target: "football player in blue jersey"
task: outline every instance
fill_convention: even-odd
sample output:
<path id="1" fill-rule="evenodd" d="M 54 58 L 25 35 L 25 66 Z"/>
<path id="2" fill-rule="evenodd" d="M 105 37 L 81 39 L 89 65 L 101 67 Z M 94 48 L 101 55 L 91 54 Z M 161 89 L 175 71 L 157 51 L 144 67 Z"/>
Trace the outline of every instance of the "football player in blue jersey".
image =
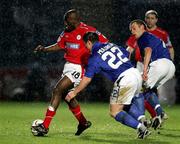
<path id="1" fill-rule="evenodd" d="M 175 71 L 175 67 L 170 57 L 170 54 L 168 49 L 163 41 L 152 34 L 148 33 L 146 30 L 146 25 L 144 21 L 137 19 L 138 20 L 133 20 L 130 24 L 130 30 L 135 37 L 136 37 L 138 46 L 139 46 L 141 55 L 144 57 L 143 60 L 144 67 L 143 70 L 143 75 L 142 75 L 144 82 L 145 90 L 146 94 L 145 95 L 145 99 L 152 105 L 155 110 L 157 114 L 157 116 L 153 119 L 152 124 L 152 128 L 153 126 L 155 130 L 161 126 L 163 115 L 163 111 L 160 105 L 158 98 L 156 94 L 157 89 L 174 76 Z"/>
<path id="2" fill-rule="evenodd" d="M 65 99 L 69 101 L 73 98 L 88 85 L 91 81 L 95 74 L 100 73 L 115 83 L 110 97 L 110 115 L 117 121 L 123 124 L 132 128 L 137 129 L 138 133 L 138 138 L 143 139 L 148 136 L 150 132 L 145 125 L 141 121 L 144 117 L 144 101 L 143 96 L 139 95 L 141 89 L 142 83 L 142 79 L 141 75 L 138 70 L 134 68 L 128 58 L 128 52 L 123 48 L 116 45 L 112 43 L 108 43 L 104 44 L 99 42 L 98 35 L 92 32 L 89 32 L 84 35 L 83 39 L 87 48 L 91 51 L 91 55 L 88 61 L 88 65 L 86 69 L 85 75 L 81 81 L 79 86 L 76 87 L 74 91 L 69 92 Z"/>

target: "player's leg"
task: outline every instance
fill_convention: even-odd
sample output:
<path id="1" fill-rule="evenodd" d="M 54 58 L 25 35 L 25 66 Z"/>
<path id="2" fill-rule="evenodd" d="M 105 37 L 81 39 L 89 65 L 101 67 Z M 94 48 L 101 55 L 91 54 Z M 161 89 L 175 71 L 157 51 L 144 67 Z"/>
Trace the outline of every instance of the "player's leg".
<path id="1" fill-rule="evenodd" d="M 59 80 L 54 88 L 52 93 L 52 97 L 50 103 L 50 104 L 47 109 L 43 123 L 37 126 L 36 130 L 41 133 L 46 134 L 48 133 L 49 126 L 52 120 L 56 113 L 56 111 L 59 105 L 62 98 L 63 93 L 69 89 L 73 84 L 68 77 L 64 76 L 61 80 Z"/>
<path id="2" fill-rule="evenodd" d="M 139 95 L 133 97 L 130 107 L 128 111 L 129 114 L 133 116 L 133 117 L 139 121 L 140 121 L 140 120 L 145 118 L 145 114 L 144 103 L 144 98 L 143 94 L 139 94 Z"/>
<path id="3" fill-rule="evenodd" d="M 146 120 L 145 113 L 144 100 L 144 96 L 141 92 L 139 95 L 134 97 L 132 100 L 132 102 L 127 112 L 137 120 L 144 124 L 148 129 L 151 125 L 151 121 L 147 119 Z"/>
<path id="4" fill-rule="evenodd" d="M 152 125 L 155 128 L 153 129 L 158 129 L 156 128 L 160 127 L 162 121 L 161 116 L 164 112 L 164 111 L 161 106 L 157 95 L 157 86 L 158 88 L 161 84 L 162 86 L 161 82 L 167 75 L 169 70 L 169 66 L 166 62 L 166 59 L 160 59 L 150 64 L 150 68 L 148 74 L 148 79 L 145 84 L 147 89 L 146 91 L 145 98 L 148 102 L 154 109 L 156 112 L 157 116 L 153 118 Z M 162 66 L 163 64 L 163 68 Z"/>
<path id="5" fill-rule="evenodd" d="M 148 111 L 152 118 L 154 118 L 156 116 L 156 112 L 152 106 L 145 100 L 144 103 L 145 109 Z M 143 73 L 143 67 L 144 67 L 142 62 L 137 62 L 136 68 L 138 69 L 140 73 Z"/>
<path id="6" fill-rule="evenodd" d="M 83 131 L 91 126 L 91 122 L 87 121 L 84 115 L 81 110 L 80 106 L 77 100 L 75 98 L 73 99 L 69 102 L 67 102 L 68 106 L 69 106 L 69 110 L 71 111 L 78 121 L 79 123 L 77 130 L 78 131 L 74 134 L 76 135 L 80 135 Z M 70 63 L 68 63 L 65 65 L 65 69 L 68 69 L 66 70 L 68 71 L 64 70 L 64 73 L 73 83 L 74 84 L 73 87 L 77 87 L 75 86 L 79 85 L 81 79 L 84 73 L 84 69 L 79 65 Z M 62 97 L 64 98 L 66 95 L 66 94 Z"/>
<path id="7" fill-rule="evenodd" d="M 149 132 L 144 124 L 143 124 L 136 119 L 145 111 L 140 108 L 143 112 L 139 112 L 138 106 L 136 107 L 137 111 L 134 112 L 131 108 L 132 100 L 135 94 L 140 91 L 142 82 L 142 79 L 140 73 L 134 69 L 129 69 L 126 73 L 115 82 L 113 90 L 111 94 L 110 101 L 110 112 L 111 116 L 115 118 L 116 121 L 120 122 L 125 125 L 135 129 L 138 129 L 138 132 L 140 132 L 138 135 L 139 138 L 143 138 L 147 136 L 149 133 Z M 124 107 L 125 105 L 128 106 L 129 104 L 130 110 L 132 112 L 128 112 L 124 111 Z M 143 101 L 140 100 L 139 102 L 144 104 Z M 136 118 L 132 117 L 136 115 L 137 116 Z"/>
<path id="8" fill-rule="evenodd" d="M 157 116 L 162 115 L 160 114 L 164 111 L 163 110 L 161 106 L 157 95 L 154 91 L 153 89 L 149 89 L 145 94 L 145 98 L 148 103 L 153 107 L 156 112 Z"/>
<path id="9" fill-rule="evenodd" d="M 145 98 L 150 105 L 155 109 L 157 116 L 161 115 L 161 114 L 163 111 L 160 105 L 157 93 L 157 88 L 164 84 L 169 78 L 170 77 L 172 77 L 171 73 L 169 76 L 169 73 L 171 65 L 173 66 L 172 62 L 170 60 L 166 59 L 160 59 L 151 63 L 150 66 L 148 74 L 148 79 L 145 84 L 145 85 L 147 89 L 145 94 Z M 162 66 L 163 64 L 163 68 Z"/>
<path id="10" fill-rule="evenodd" d="M 149 135 L 150 133 L 150 132 L 144 124 L 139 122 L 139 121 L 134 118 L 129 114 L 125 111 L 123 111 L 124 105 L 120 104 L 110 104 L 110 115 L 117 121 L 125 125 L 134 129 L 137 129 L 138 133 L 138 138 L 143 139 Z"/>
<path id="11" fill-rule="evenodd" d="M 142 79 L 140 73 L 138 71 L 134 71 L 130 73 L 130 76 L 128 75 L 126 80 L 124 81 L 128 84 L 127 85 L 131 84 L 131 87 L 126 94 L 127 97 L 126 102 L 131 103 L 131 105 L 128 111 L 128 113 L 132 116 L 137 120 L 141 122 L 145 122 L 145 115 L 144 100 L 144 96 L 142 92 L 141 93 L 142 85 Z M 120 85 L 120 92 L 122 87 L 123 89 L 123 85 Z M 132 95 L 133 97 L 131 101 L 131 99 Z M 122 84 L 124 83 L 119 83 Z"/>
<path id="12" fill-rule="evenodd" d="M 149 113 L 153 119 L 156 115 L 156 111 L 154 109 L 146 99 L 144 102 L 145 108 Z"/>
<path id="13" fill-rule="evenodd" d="M 125 125 L 135 129 L 137 129 L 139 124 L 140 124 L 140 123 L 125 111 L 123 111 L 124 105 L 120 104 L 110 104 L 110 114 L 116 121 L 120 122 Z"/>
<path id="14" fill-rule="evenodd" d="M 159 89 L 163 84 L 164 86 L 164 82 L 165 83 L 171 79 L 172 79 L 175 73 L 175 66 L 172 61 L 165 59 L 164 58 L 163 62 L 166 63 L 167 67 L 166 68 L 167 73 L 163 79 L 160 80 L 162 81 L 160 81 L 157 89 Z M 163 111 L 161 115 L 162 122 L 165 122 L 163 121 L 168 119 L 168 118 L 167 114 Z"/>
<path id="15" fill-rule="evenodd" d="M 54 89 L 53 90 L 51 101 L 46 113 L 46 116 L 44 120 L 43 124 L 45 128 L 48 128 L 52 119 L 53 118 L 60 103 L 62 99 L 64 93 L 68 91 L 69 88 L 73 86 L 73 84 L 69 78 L 65 76 L 60 80 L 59 80 Z"/>
<path id="16" fill-rule="evenodd" d="M 71 111 L 78 121 L 79 123 L 77 128 L 77 132 L 74 134 L 78 136 L 79 135 L 85 130 L 91 126 L 91 122 L 89 120 L 88 122 L 81 110 L 80 106 L 78 102 L 74 97 L 69 103 L 67 101 L 68 107 L 69 105 L 69 110 Z"/>

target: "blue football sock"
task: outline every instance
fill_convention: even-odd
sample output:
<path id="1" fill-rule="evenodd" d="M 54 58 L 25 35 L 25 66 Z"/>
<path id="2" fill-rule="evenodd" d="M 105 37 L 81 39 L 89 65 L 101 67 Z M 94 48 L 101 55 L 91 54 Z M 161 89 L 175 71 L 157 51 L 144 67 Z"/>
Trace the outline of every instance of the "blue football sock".
<path id="1" fill-rule="evenodd" d="M 116 116 L 115 119 L 115 120 L 122 123 L 123 124 L 135 129 L 137 129 L 139 122 L 126 112 L 124 111 L 119 112 Z"/>
<path id="2" fill-rule="evenodd" d="M 140 118 L 145 117 L 145 113 L 144 102 L 144 96 L 142 93 L 140 94 L 137 96 L 136 96 L 132 99 L 132 103 L 128 112 L 131 116 L 132 116 L 137 120 L 142 119 Z"/>
<path id="3" fill-rule="evenodd" d="M 153 92 L 149 92 L 145 94 L 145 98 L 149 103 L 155 110 L 158 116 L 162 114 L 163 111 L 160 105 L 160 103 L 157 95 Z"/>

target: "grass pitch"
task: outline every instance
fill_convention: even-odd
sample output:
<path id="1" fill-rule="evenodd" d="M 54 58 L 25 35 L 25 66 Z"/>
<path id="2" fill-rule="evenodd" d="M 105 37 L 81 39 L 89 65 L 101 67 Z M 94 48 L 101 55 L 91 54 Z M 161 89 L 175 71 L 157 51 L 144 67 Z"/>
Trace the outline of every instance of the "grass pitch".
<path id="1" fill-rule="evenodd" d="M 47 103 L 16 103 L 0 102 L 0 144 L 180 144 L 180 105 L 177 105 L 169 107 L 164 106 L 164 108 L 168 114 L 169 118 L 164 125 L 159 134 L 155 131 L 152 131 L 152 133 L 147 139 L 143 140 L 136 139 L 136 131 L 121 124 L 117 122 L 109 116 L 109 107 L 108 103 L 82 103 L 81 108 L 84 113 L 89 120 L 93 123 L 92 127 L 87 130 L 80 136 L 73 136 L 76 131 L 77 123 L 76 119 L 72 115 L 65 103 L 61 104 L 51 124 L 49 134 L 45 137 L 36 137 L 31 134 L 30 127 L 33 120 L 38 119 L 43 119 L 48 105 Z"/>

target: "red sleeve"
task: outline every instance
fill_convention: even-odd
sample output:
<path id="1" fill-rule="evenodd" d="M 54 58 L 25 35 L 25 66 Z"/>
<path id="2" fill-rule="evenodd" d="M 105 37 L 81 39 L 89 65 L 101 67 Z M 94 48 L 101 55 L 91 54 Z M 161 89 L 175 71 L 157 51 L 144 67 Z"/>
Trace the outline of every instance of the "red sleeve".
<path id="1" fill-rule="evenodd" d="M 170 40 L 169 34 L 165 31 L 166 42 L 165 43 L 168 48 L 173 48 L 172 44 Z"/>
<path id="2" fill-rule="evenodd" d="M 135 36 L 131 35 L 126 42 L 126 45 L 131 47 L 134 48 L 136 47 L 136 40 Z"/>
<path id="3" fill-rule="evenodd" d="M 96 30 L 96 34 L 97 33 L 99 37 L 99 41 L 103 43 L 107 43 L 108 41 L 108 40 L 103 34 Z"/>

